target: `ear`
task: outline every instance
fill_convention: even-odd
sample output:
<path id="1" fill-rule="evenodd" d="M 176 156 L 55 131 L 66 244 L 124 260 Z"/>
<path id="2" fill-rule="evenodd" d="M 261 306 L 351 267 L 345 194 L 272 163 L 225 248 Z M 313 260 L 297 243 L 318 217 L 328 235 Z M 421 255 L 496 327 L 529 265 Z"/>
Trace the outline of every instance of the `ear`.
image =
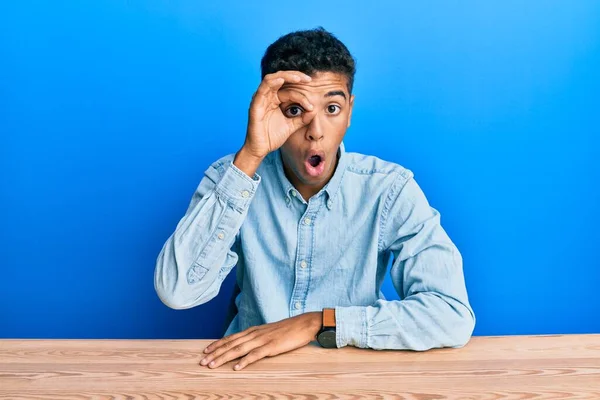
<path id="1" fill-rule="evenodd" d="M 350 97 L 349 105 L 350 109 L 349 111 L 347 128 L 349 128 L 351 124 L 351 120 L 353 108 L 354 98 L 356 96 L 352 95 Z"/>

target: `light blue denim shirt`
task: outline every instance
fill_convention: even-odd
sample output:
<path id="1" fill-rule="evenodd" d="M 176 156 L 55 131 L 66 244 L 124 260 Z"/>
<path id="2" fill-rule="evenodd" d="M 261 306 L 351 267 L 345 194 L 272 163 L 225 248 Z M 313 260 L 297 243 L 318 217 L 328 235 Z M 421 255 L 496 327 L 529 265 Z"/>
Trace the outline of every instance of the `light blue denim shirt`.
<path id="1" fill-rule="evenodd" d="M 214 163 L 207 169 L 185 213 L 164 245 L 157 259 L 154 280 L 156 291 L 162 302 L 173 309 L 186 309 L 206 303 L 217 295 L 225 277 L 237 264 L 237 283 L 241 291 L 234 300 L 238 311 L 224 335 L 230 335 L 253 326 L 277 321 L 307 312 L 335 307 L 337 347 L 352 346 L 364 348 L 425 350 L 438 347 L 462 347 L 470 340 L 475 322 L 475 317 L 467 296 L 462 267 L 462 256 L 441 225 L 439 212 L 430 205 L 410 170 L 379 158 L 345 151 L 343 142 L 338 151 L 339 162 L 334 175 L 324 188 L 306 202 L 285 176 L 279 149 L 267 155 L 252 179 L 232 164 L 234 154 L 227 155 Z M 392 256 L 391 279 L 401 300 L 386 300 L 380 288 Z"/>

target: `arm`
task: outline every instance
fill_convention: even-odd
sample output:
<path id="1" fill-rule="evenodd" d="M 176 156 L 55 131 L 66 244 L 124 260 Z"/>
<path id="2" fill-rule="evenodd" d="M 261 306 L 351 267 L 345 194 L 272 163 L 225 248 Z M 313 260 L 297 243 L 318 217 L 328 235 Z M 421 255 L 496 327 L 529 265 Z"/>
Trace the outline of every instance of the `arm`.
<path id="1" fill-rule="evenodd" d="M 279 71 L 265 76 L 253 97 L 250 105 L 248 125 L 245 142 L 232 163 L 217 162 L 207 170 L 194 195 L 186 213 L 163 247 L 157 259 L 154 279 L 155 289 L 162 302 L 171 308 L 184 309 L 205 303 L 216 296 L 224 279 L 237 262 L 239 256 L 230 249 L 237 241 L 239 231 L 260 181 L 256 171 L 264 157 L 284 144 L 291 134 L 311 121 L 315 114 L 306 113 L 294 118 L 286 117 L 280 107 L 285 100 L 299 103 L 306 109 L 313 108 L 306 97 L 298 92 L 278 93 L 285 81 L 294 83 L 311 81 L 311 77 L 297 71 Z"/>
<path id="2" fill-rule="evenodd" d="M 440 224 L 440 214 L 430 204 L 409 171 L 399 175 L 389 192 L 381 216 L 380 249 L 393 252 L 394 260 L 391 270 L 391 275 L 394 286 L 402 300 L 391 301 L 379 300 L 373 305 L 365 307 L 336 307 L 337 347 L 349 345 L 363 348 L 424 350 L 440 347 L 463 347 L 469 340 L 475 325 L 475 316 L 469 303 L 464 280 L 461 255 Z"/>
<path id="3" fill-rule="evenodd" d="M 155 290 L 163 303 L 174 309 L 187 309 L 207 302 L 217 295 L 224 279 L 238 261 L 238 256 L 231 248 L 237 239 L 239 230 L 247 214 L 248 209 L 260 182 L 260 176 L 255 173 L 259 163 L 240 158 L 239 153 L 234 162 L 222 160 L 209 167 L 194 194 L 187 210 L 166 242 L 157 258 L 154 279 Z"/>

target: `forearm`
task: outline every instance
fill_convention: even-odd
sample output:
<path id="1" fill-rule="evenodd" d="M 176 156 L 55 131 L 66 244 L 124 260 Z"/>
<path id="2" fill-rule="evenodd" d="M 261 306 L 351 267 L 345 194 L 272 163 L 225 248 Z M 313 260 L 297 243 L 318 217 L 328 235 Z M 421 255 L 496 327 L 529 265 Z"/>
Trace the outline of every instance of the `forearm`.
<path id="1" fill-rule="evenodd" d="M 223 279 L 237 261 L 237 254 L 231 251 L 231 247 L 240 228 L 247 214 L 248 208 L 260 181 L 251 179 L 231 164 L 226 167 L 223 177 L 214 185 L 197 196 L 198 200 L 192 204 L 164 245 L 156 261 L 155 278 L 155 288 L 161 300 L 171 308 L 179 309 L 188 308 L 207 302 L 217 294 Z"/>
<path id="2" fill-rule="evenodd" d="M 399 349 L 422 350 L 444 347 L 460 347 L 467 343 L 473 331 L 475 323 L 475 316 L 469 302 L 463 272 L 463 263 L 461 254 L 443 231 L 438 223 L 439 214 L 423 223 L 420 233 L 393 250 L 395 257 L 390 273 L 393 284 L 402 300 L 391 301 L 379 300 L 367 307 L 342 307 L 339 311 L 342 327 L 338 336 L 338 345 L 353 345 L 378 349 Z"/>
<path id="3" fill-rule="evenodd" d="M 403 300 L 390 301 L 378 300 L 373 306 L 359 307 L 336 307 L 337 343 L 339 348 L 347 345 L 365 348 L 387 349 L 427 350 L 432 348 L 447 347 L 460 347 L 466 344 L 471 336 L 475 324 L 474 316 L 470 307 L 457 300 L 432 292 L 425 292 L 416 294 Z"/>

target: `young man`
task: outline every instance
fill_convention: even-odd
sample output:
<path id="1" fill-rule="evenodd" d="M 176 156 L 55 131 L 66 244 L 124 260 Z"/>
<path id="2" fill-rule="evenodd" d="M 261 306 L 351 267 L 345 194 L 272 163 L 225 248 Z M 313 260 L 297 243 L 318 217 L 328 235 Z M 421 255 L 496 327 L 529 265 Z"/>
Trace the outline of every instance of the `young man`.
<path id="1" fill-rule="evenodd" d="M 240 357 L 235 370 L 263 358 L 296 349 L 316 340 L 325 347 L 355 346 L 360 348 L 425 350 L 436 347 L 462 347 L 468 342 L 476 322 L 465 288 L 461 255 L 440 224 L 440 214 L 432 208 L 408 168 L 370 156 L 345 151 L 342 140 L 350 123 L 354 99 L 352 89 L 356 63 L 346 47 L 333 35 L 322 28 L 286 34 L 268 47 L 262 61 L 262 81 L 251 101 L 245 142 L 238 152 L 219 159 L 206 170 L 186 212 L 158 255 L 155 273 L 155 288 L 161 300 L 172 309 L 187 309 L 207 302 L 216 296 L 226 275 L 237 265 L 237 284 L 241 292 L 234 298 L 237 311 L 223 338 L 207 346 L 202 364 L 213 368 Z M 391 279 L 402 301 L 387 301 L 380 290 L 392 255 Z"/>

